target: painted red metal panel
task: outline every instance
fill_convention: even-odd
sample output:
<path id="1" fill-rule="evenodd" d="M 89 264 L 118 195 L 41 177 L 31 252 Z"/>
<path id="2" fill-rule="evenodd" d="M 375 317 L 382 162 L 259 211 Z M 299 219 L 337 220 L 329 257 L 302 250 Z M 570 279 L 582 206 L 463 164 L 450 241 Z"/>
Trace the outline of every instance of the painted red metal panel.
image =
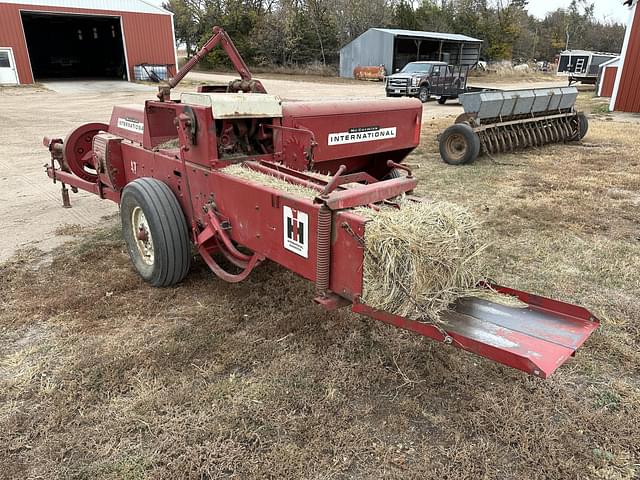
<path id="1" fill-rule="evenodd" d="M 174 75 L 176 71 L 175 60 L 175 50 L 173 42 L 172 15 L 112 11 L 20 4 L 6 4 L 0 3 L 0 47 L 12 47 L 20 82 L 23 84 L 34 83 L 20 14 L 20 10 L 62 13 L 113 16 L 121 17 L 130 78 L 133 79 L 134 66 L 144 63 L 164 65 L 168 65 L 170 74 Z"/>
<path id="2" fill-rule="evenodd" d="M 20 83 L 26 84 L 33 83 L 33 78 L 31 72 L 29 59 L 22 28 L 22 24 L 19 11 L 21 5 L 7 4 L 0 4 L 0 47 L 12 47 L 15 59 L 16 67 Z"/>
<path id="3" fill-rule="evenodd" d="M 617 111 L 634 112 L 640 112 L 640 94 L 637 87 L 640 79 L 640 10 L 636 8 L 633 23 L 627 28 L 631 28 L 627 50 L 624 56 L 624 62 L 614 109 Z"/>
<path id="4" fill-rule="evenodd" d="M 176 72 L 175 59 L 175 50 L 173 42 L 172 19 L 171 15 L 160 15 L 123 12 L 122 17 L 124 34 L 125 36 L 130 78 L 133 79 L 133 70 L 135 65 L 145 63 L 163 65 L 169 65 L 170 74 L 174 76 Z"/>
<path id="5" fill-rule="evenodd" d="M 615 80 L 617 73 L 617 67 L 615 66 L 604 67 L 604 70 L 602 80 L 602 85 L 601 89 L 600 96 L 605 97 L 610 97 L 612 96 Z"/>
<path id="6" fill-rule="evenodd" d="M 422 112 L 422 105 L 418 99 L 399 99 L 372 100 L 367 102 L 326 101 L 322 102 L 290 102 L 283 104 L 283 126 L 292 129 L 305 129 L 313 132 L 317 144 L 313 152 L 313 169 L 317 171 L 335 173 L 340 165 L 346 161 L 347 173 L 364 171 L 378 178 L 389 170 L 385 163 L 390 159 L 399 162 L 419 144 L 419 135 Z M 290 130 L 283 135 L 283 146 L 294 140 L 294 133 Z"/>

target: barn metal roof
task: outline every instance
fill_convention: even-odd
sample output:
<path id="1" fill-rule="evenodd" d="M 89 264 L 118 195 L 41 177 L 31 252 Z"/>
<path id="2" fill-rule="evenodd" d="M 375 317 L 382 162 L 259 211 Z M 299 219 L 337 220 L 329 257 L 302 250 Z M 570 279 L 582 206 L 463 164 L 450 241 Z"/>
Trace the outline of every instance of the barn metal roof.
<path id="1" fill-rule="evenodd" d="M 172 13 L 157 5 L 145 0 L 0 0 L 0 4 L 4 3 L 9 4 L 31 5 L 35 7 L 63 7 L 93 10 L 102 10 L 157 14 L 172 15 Z"/>
<path id="2" fill-rule="evenodd" d="M 372 28 L 375 30 L 390 34 L 396 36 L 419 37 L 433 39 L 450 41 L 482 43 L 482 40 L 470 37 L 465 35 L 437 32 L 415 31 L 398 29 L 376 28 Z"/>

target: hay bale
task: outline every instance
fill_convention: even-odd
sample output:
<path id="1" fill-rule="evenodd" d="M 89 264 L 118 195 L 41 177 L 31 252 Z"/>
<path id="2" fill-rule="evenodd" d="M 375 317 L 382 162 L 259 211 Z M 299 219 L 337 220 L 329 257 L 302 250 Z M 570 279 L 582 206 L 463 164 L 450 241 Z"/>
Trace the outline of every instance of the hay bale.
<path id="1" fill-rule="evenodd" d="M 424 202 L 400 201 L 401 209 L 385 208 L 377 212 L 362 207 L 356 211 L 368 219 L 365 229 L 365 248 L 363 272 L 363 302 L 371 307 L 413 319 L 434 321 L 459 298 L 472 295 L 478 282 L 483 279 L 484 266 L 480 255 L 486 246 L 479 237 L 477 223 L 466 209 L 447 202 Z"/>
<path id="2" fill-rule="evenodd" d="M 291 183 L 285 180 L 245 167 L 241 164 L 235 164 L 221 169 L 221 172 L 240 178 L 257 183 L 261 185 L 279 190 L 296 197 L 312 200 L 320 193 L 315 189 L 300 185 Z"/>

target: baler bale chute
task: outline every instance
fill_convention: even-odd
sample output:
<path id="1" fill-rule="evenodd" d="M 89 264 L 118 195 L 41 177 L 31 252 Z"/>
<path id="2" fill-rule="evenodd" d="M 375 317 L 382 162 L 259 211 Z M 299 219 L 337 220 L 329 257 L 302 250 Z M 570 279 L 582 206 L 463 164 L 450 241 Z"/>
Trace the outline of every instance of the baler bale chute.
<path id="1" fill-rule="evenodd" d="M 557 143 L 580 140 L 587 134 L 588 122 L 584 113 L 574 110 L 578 92 L 575 87 L 560 87 L 517 90 L 467 93 L 460 96 L 459 100 L 465 111 L 457 118 L 454 125 L 450 126 L 440 135 L 439 146 L 442 159 L 447 163 L 454 165 L 469 163 L 482 154 L 508 153 L 517 150 Z"/>
<path id="2" fill-rule="evenodd" d="M 544 378 L 568 360 L 598 326 L 598 320 L 584 308 L 477 281 L 477 270 L 468 268 L 482 247 L 471 233 L 475 226 L 463 209 L 413 196 L 417 181 L 402 162 L 420 143 L 422 105 L 417 99 L 382 99 L 359 102 L 286 102 L 270 94 L 251 75 L 224 31 L 216 27 L 212 38 L 175 77 L 159 89 L 158 100 L 148 100 L 144 106 L 115 105 L 109 124 L 90 123 L 79 127 L 66 138 L 44 138 L 51 156 L 46 175 L 62 185 L 64 206 L 70 205 L 68 187 L 85 190 L 119 204 L 124 239 L 135 270 L 149 283 L 162 288 L 176 284 L 188 274 L 193 246 L 215 275 L 227 282 L 241 282 L 268 259 L 316 284 L 315 303 L 328 310 L 350 306 L 352 311 L 402 328 Z M 219 43 L 224 47 L 242 78 L 223 87 L 203 86 L 194 93 L 183 92 L 178 100 L 171 99 L 171 90 L 195 63 Z M 373 219 L 381 213 L 400 216 L 376 231 Z M 384 256 L 387 273 L 375 271 L 378 256 Z M 394 281 L 380 286 L 373 281 L 383 276 Z M 427 282 L 436 271 L 443 282 Z M 384 287 L 395 297 L 389 303 Z"/>

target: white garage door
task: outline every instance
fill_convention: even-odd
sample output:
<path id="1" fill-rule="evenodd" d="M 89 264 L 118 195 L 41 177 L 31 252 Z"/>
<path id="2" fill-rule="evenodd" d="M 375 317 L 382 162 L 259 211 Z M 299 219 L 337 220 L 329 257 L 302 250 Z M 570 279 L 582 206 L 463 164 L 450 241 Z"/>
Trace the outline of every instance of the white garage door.
<path id="1" fill-rule="evenodd" d="M 15 65 L 15 61 L 13 56 L 13 52 L 11 48 L 6 48 L 0 47 L 0 84 L 18 84 L 18 78 Z"/>

